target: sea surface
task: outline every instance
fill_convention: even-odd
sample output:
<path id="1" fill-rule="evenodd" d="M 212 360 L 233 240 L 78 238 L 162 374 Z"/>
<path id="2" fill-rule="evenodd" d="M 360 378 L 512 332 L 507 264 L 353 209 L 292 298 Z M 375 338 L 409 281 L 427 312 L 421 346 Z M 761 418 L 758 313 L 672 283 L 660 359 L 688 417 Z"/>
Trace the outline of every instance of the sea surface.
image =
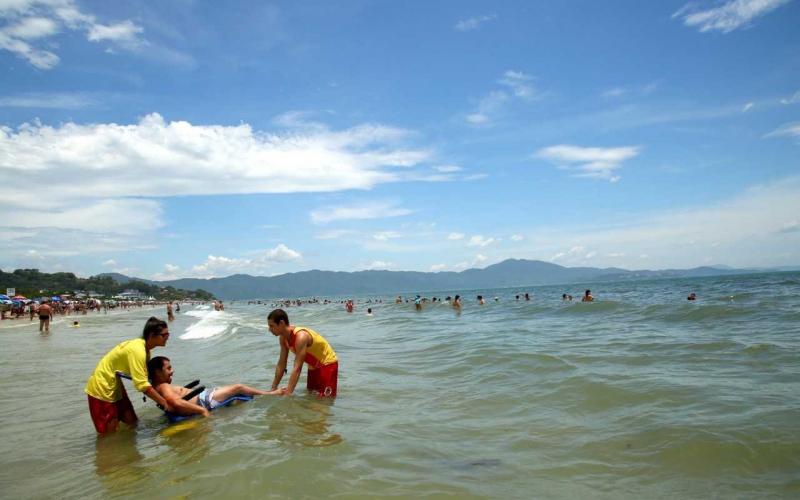
<path id="1" fill-rule="evenodd" d="M 286 308 L 292 323 L 312 327 L 330 340 L 340 359 L 338 399 L 319 399 L 304 392 L 305 369 L 296 396 L 266 396 L 172 426 L 155 406 L 127 386 L 141 421 L 139 427 L 98 439 L 89 417 L 83 386 L 98 360 L 118 342 L 138 336 L 151 313 L 164 318 L 164 308 L 79 316 L 80 328 L 71 328 L 73 317 L 57 320 L 50 334 L 41 334 L 25 319 L 0 323 L 0 498 L 197 498 L 450 497 L 469 498 L 800 498 L 800 272 L 741 276 L 487 290 L 452 290 L 423 294 L 429 297 L 460 294 L 465 298 L 461 314 L 445 304 L 428 304 L 418 313 L 412 304 L 395 304 L 392 296 L 359 298 L 354 313 L 348 314 L 341 303 Z M 270 304 L 228 303 L 224 312 L 185 305 L 171 326 L 168 345 L 153 352 L 171 358 L 177 384 L 197 379 L 210 386 L 239 382 L 269 389 L 280 347 L 265 325 Z M 561 302 L 562 292 L 579 298 L 586 286 L 592 288 L 595 303 Z M 481 307 L 474 299 L 479 293 L 489 300 Z M 685 300 L 690 291 L 698 294 L 696 303 Z M 514 299 L 529 291 L 532 301 Z"/>

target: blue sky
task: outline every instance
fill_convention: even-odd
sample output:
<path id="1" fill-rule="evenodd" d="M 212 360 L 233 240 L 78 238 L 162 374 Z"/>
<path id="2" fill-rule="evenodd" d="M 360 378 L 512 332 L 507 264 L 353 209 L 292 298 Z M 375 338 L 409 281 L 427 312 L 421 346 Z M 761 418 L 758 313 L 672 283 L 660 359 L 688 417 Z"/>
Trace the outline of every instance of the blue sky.
<path id="1" fill-rule="evenodd" d="M 74 271 L 81 276 L 112 271 L 149 278 L 206 277 L 243 273 L 269 275 L 311 269 L 463 270 L 514 258 L 540 259 L 564 265 L 658 269 L 716 264 L 740 267 L 800 265 L 800 2 L 788 0 L 728 0 L 700 2 L 295 2 L 85 2 L 73 0 L 0 0 L 0 196 L 5 208 L 0 239 L 0 267 Z"/>

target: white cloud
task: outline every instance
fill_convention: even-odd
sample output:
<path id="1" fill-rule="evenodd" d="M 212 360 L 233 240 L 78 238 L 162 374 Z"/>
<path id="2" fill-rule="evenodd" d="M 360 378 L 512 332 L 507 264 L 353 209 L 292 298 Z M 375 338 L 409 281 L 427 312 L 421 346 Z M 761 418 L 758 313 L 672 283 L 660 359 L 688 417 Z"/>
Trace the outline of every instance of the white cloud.
<path id="1" fill-rule="evenodd" d="M 776 137 L 800 137 L 800 122 L 790 122 L 782 125 L 773 131 L 769 133 L 764 136 L 765 138 Z"/>
<path id="2" fill-rule="evenodd" d="M 536 97 L 536 92 L 532 84 L 533 77 L 518 71 L 508 70 L 498 82 L 500 84 L 510 88 L 514 96 L 524 99 L 531 99 Z"/>
<path id="3" fill-rule="evenodd" d="M 176 265 L 174 265 L 167 263 L 164 267 L 166 272 L 169 273 L 175 273 L 179 271 L 180 267 Z"/>
<path id="4" fill-rule="evenodd" d="M 781 99 L 781 103 L 786 105 L 791 104 L 800 103 L 800 90 L 796 92 L 791 96 L 787 98 Z"/>
<path id="5" fill-rule="evenodd" d="M 79 109 L 95 104 L 94 100 L 84 94 L 76 93 L 29 93 L 20 95 L 0 97 L 0 107 L 38 108 L 49 109 Z"/>
<path id="6" fill-rule="evenodd" d="M 443 165 L 434 167 L 434 169 L 442 173 L 452 173 L 459 172 L 463 170 L 461 167 L 454 165 Z"/>
<path id="7" fill-rule="evenodd" d="M 399 207 L 394 203 L 388 202 L 367 202 L 348 206 L 331 206 L 312 211 L 310 214 L 312 222 L 316 224 L 322 224 L 342 220 L 359 220 L 376 219 L 403 216 L 413 213 L 413 211 L 405 208 Z"/>
<path id="8" fill-rule="evenodd" d="M 585 247 L 577 245 L 572 247 L 567 251 L 563 251 L 559 252 L 550 258 L 551 262 L 565 258 L 571 258 L 584 253 Z"/>
<path id="9" fill-rule="evenodd" d="M 495 238 L 489 237 L 487 238 L 481 235 L 473 235 L 470 239 L 467 246 L 474 246 L 485 247 L 495 242 Z"/>
<path id="10" fill-rule="evenodd" d="M 274 248 L 264 252 L 263 256 L 264 260 L 272 262 L 282 262 L 293 261 L 302 259 L 302 255 L 298 252 L 289 248 L 281 243 Z"/>
<path id="11" fill-rule="evenodd" d="M 464 238 L 466 234 L 462 233 L 453 232 L 448 235 L 447 239 L 450 240 L 460 240 Z"/>
<path id="12" fill-rule="evenodd" d="M 662 83 L 658 81 L 654 81 L 646 84 L 618 86 L 608 89 L 601 93 L 601 97 L 605 99 L 617 99 L 631 95 L 632 96 L 646 96 L 651 94 L 657 90 Z"/>
<path id="13" fill-rule="evenodd" d="M 400 238 L 401 234 L 397 232 L 393 231 L 384 231 L 373 234 L 373 239 L 380 241 L 387 241 L 390 239 Z"/>
<path id="14" fill-rule="evenodd" d="M 143 32 L 143 28 L 134 24 L 131 21 L 127 20 L 122 22 L 111 25 L 94 24 L 89 29 L 87 36 L 88 41 L 97 42 L 107 40 L 118 42 L 131 43 L 137 41 L 137 35 Z"/>
<path id="15" fill-rule="evenodd" d="M 474 265 L 481 264 L 487 261 L 488 259 L 489 258 L 481 254 L 477 254 L 475 257 Z"/>
<path id="16" fill-rule="evenodd" d="M 203 263 L 194 266 L 182 277 L 191 277 L 206 278 L 228 276 L 232 274 L 245 273 L 255 275 L 266 275 L 274 264 L 289 261 L 302 260 L 302 255 L 298 252 L 287 247 L 283 244 L 279 244 L 275 248 L 261 251 L 248 258 L 232 258 L 221 256 L 209 255 Z M 176 273 L 178 269 L 164 266 L 169 275 Z"/>
<path id="17" fill-rule="evenodd" d="M 7 27 L 2 30 L 6 35 L 11 37 L 26 40 L 31 40 L 49 36 L 57 33 L 59 28 L 57 23 L 51 19 L 43 17 L 27 17 L 14 24 Z"/>
<path id="18" fill-rule="evenodd" d="M 615 173 L 623 162 L 638 155 L 640 147 L 631 146 L 610 148 L 585 147 L 563 144 L 540 149 L 536 154 L 537 157 L 545 159 L 565 168 L 577 170 L 576 176 L 606 179 L 613 182 L 620 179 Z"/>
<path id="19" fill-rule="evenodd" d="M 455 24 L 454 28 L 456 31 L 460 31 L 464 32 L 478 29 L 483 23 L 497 19 L 497 14 L 487 15 L 474 17 L 460 20 Z"/>
<path id="20" fill-rule="evenodd" d="M 496 90 L 491 92 L 479 100 L 477 111 L 467 115 L 466 120 L 470 123 L 476 125 L 487 124 L 491 119 L 505 104 L 509 99 L 509 95 L 504 91 Z"/>
<path id="21" fill-rule="evenodd" d="M 0 168 L 9 174 L 0 185 L 0 196 L 8 212 L 24 208 L 19 218 L 9 219 L 15 227 L 24 220 L 39 227 L 43 220 L 57 220 L 71 228 L 76 220 L 84 228 L 96 228 L 97 224 L 112 226 L 108 229 L 153 227 L 152 221 L 161 221 L 156 201 L 135 199 L 142 197 L 252 193 L 284 193 L 367 189 L 381 183 L 405 180 L 409 167 L 429 158 L 430 152 L 405 148 L 398 144 L 409 133 L 400 129 L 376 125 L 362 125 L 340 131 L 323 130 L 304 134 L 267 134 L 255 131 L 247 124 L 235 126 L 196 125 L 186 122 L 167 122 L 157 114 L 151 114 L 132 125 L 67 123 L 54 127 L 35 122 L 16 128 L 0 127 Z M 377 204 L 361 206 L 369 216 L 404 215 L 410 210 Z M 112 223 L 108 215 L 92 219 L 101 210 L 118 215 L 125 206 L 130 209 L 122 224 Z M 37 185 L 36 197 L 30 196 L 29 173 L 48 178 L 48 182 Z M 322 220 L 335 220 L 359 215 L 344 210 L 318 216 Z M 36 217 L 30 209 L 52 211 L 49 217 Z"/>
<path id="22" fill-rule="evenodd" d="M 117 266 L 116 260 L 110 259 L 105 261 L 102 264 L 102 266 L 112 268 Z"/>
<path id="23" fill-rule="evenodd" d="M 100 24 L 94 15 L 82 13 L 73 0 L 17 0 L 0 5 L 0 18 L 8 23 L 0 29 L 0 50 L 7 50 L 26 60 L 34 67 L 45 70 L 54 68 L 59 62 L 59 57 L 51 51 L 32 44 L 37 43 L 50 48 L 56 45 L 49 40 L 63 30 L 86 32 L 87 40 L 95 42 L 104 41 L 112 42 L 116 46 L 131 50 L 138 50 L 149 44 L 144 40 L 137 37 L 144 30 L 129 20 L 109 25 Z M 150 47 L 150 52 L 155 52 L 156 47 Z"/>
<path id="24" fill-rule="evenodd" d="M 779 182 L 753 187 L 738 197 L 710 206 L 698 206 L 629 217 L 624 220 L 608 221 L 608 227 L 584 227 L 542 229 L 528 236 L 532 246 L 539 252 L 552 252 L 551 260 L 567 265 L 587 265 L 587 255 L 592 254 L 592 266 L 619 265 L 626 268 L 636 264 L 630 259 L 645 254 L 651 263 L 659 268 L 684 268 L 702 264 L 698 259 L 698 255 L 712 255 L 718 263 L 741 267 L 783 265 L 795 265 L 800 259 L 800 231 L 792 231 L 800 209 L 800 177 L 792 177 Z M 617 258 L 624 255 L 629 256 L 627 261 L 621 261 Z M 564 243 L 570 246 L 568 251 L 563 248 Z"/>
<path id="25" fill-rule="evenodd" d="M 672 15 L 673 18 L 683 18 L 684 25 L 698 28 L 700 32 L 718 31 L 728 33 L 741 27 L 749 25 L 752 20 L 768 13 L 784 4 L 790 0 L 728 0 L 724 4 L 700 11 L 696 4 L 690 2 Z"/>
<path id="26" fill-rule="evenodd" d="M 533 85 L 533 77 L 522 72 L 508 69 L 497 82 L 503 89 L 491 91 L 479 100 L 475 111 L 466 115 L 464 120 L 473 125 L 490 125 L 507 108 L 515 101 L 532 101 L 540 95 Z"/>
<path id="27" fill-rule="evenodd" d="M 753 108 L 755 105 L 755 103 L 753 102 L 747 102 L 742 108 L 742 112 L 746 112 Z"/>
<path id="28" fill-rule="evenodd" d="M 432 272 L 439 272 L 444 270 L 448 267 L 447 266 L 446 264 L 441 263 L 439 264 L 435 264 L 430 266 L 429 271 Z"/>
<path id="29" fill-rule="evenodd" d="M 365 266 L 362 267 L 365 269 L 370 270 L 389 269 L 395 267 L 395 263 L 383 261 L 379 260 L 376 260 Z"/>
<path id="30" fill-rule="evenodd" d="M 515 234 L 510 237 L 510 238 L 512 241 L 517 242 L 524 240 L 524 236 L 516 234 Z"/>

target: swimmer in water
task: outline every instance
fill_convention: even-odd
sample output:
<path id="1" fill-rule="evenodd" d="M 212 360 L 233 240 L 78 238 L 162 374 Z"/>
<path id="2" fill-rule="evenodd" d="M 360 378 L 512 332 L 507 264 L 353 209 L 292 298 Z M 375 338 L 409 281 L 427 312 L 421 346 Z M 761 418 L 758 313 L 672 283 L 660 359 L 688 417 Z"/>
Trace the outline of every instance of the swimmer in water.
<path id="1" fill-rule="evenodd" d="M 691 301 L 695 301 L 696 299 L 696 295 L 693 291 L 692 294 L 691 292 L 687 298 L 687 300 Z"/>
<path id="2" fill-rule="evenodd" d="M 485 301 L 482 295 L 478 295 L 477 298 L 478 302 L 480 305 L 484 305 L 485 303 Z"/>
<path id="3" fill-rule="evenodd" d="M 452 306 L 455 308 L 460 310 L 462 306 L 461 302 L 460 295 L 456 295 L 453 300 Z"/>
<path id="4" fill-rule="evenodd" d="M 72 327 L 80 327 L 80 325 L 78 321 L 74 321 Z"/>
<path id="5" fill-rule="evenodd" d="M 582 302 L 592 302 L 594 299 L 592 295 L 591 294 L 590 290 L 587 289 L 585 292 L 584 296 L 582 298 Z"/>

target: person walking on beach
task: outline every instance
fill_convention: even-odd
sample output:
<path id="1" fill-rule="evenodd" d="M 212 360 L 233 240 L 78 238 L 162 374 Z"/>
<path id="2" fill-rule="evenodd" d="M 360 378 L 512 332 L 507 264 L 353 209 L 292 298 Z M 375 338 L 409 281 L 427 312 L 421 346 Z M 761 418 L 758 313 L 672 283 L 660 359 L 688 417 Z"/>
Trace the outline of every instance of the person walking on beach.
<path id="1" fill-rule="evenodd" d="M 172 407 L 151 385 L 148 379 L 147 363 L 152 349 L 166 345 L 169 334 L 167 323 L 152 316 L 146 321 L 141 338 L 127 340 L 117 345 L 100 360 L 88 380 L 84 390 L 87 395 L 90 415 L 98 434 L 104 434 L 116 431 L 120 420 L 130 426 L 135 426 L 138 419 L 124 386 L 120 379 L 121 375 L 130 377 L 135 388 L 163 406 L 166 411 L 172 411 Z"/>
<path id="2" fill-rule="evenodd" d="M 40 322 L 39 329 L 40 332 L 44 331 L 49 332 L 49 327 L 50 323 L 53 313 L 52 308 L 47 300 L 39 306 L 38 311 L 39 318 Z"/>
<path id="3" fill-rule="evenodd" d="M 273 335 L 279 338 L 280 353 L 271 390 L 276 390 L 287 368 L 289 350 L 295 354 L 293 367 L 287 386 L 281 389 L 283 395 L 288 395 L 293 393 L 299 380 L 304 362 L 308 365 L 307 376 L 307 389 L 316 393 L 321 397 L 335 397 L 337 393 L 338 371 L 338 359 L 333 349 L 324 337 L 310 328 L 303 327 L 290 324 L 287 313 L 281 309 L 275 309 L 268 316 L 268 328 Z"/>

